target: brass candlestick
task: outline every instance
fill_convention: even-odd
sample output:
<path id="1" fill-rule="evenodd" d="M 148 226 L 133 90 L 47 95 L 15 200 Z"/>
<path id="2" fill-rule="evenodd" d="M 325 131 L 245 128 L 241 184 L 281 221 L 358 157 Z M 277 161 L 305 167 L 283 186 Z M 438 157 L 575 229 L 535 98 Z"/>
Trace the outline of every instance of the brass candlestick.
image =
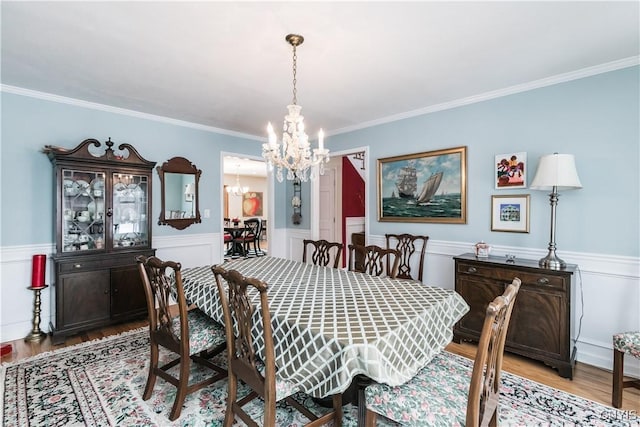
<path id="1" fill-rule="evenodd" d="M 48 285 L 44 285 L 41 287 L 27 287 L 35 292 L 34 299 L 33 320 L 32 325 L 33 327 L 31 333 L 25 337 L 25 341 L 30 342 L 38 342 L 44 339 L 48 335 L 40 330 L 40 323 L 41 301 L 40 292 L 48 287 Z"/>

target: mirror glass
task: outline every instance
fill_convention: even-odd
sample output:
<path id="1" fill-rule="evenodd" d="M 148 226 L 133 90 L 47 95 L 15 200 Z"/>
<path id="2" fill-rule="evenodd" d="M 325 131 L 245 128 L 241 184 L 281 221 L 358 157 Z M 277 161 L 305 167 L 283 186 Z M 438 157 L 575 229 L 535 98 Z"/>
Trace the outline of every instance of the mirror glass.
<path id="1" fill-rule="evenodd" d="M 157 168 L 158 173 L 161 181 L 161 211 L 158 223 L 160 225 L 169 225 L 178 229 L 183 229 L 194 223 L 200 223 L 199 200 L 198 185 L 201 172 L 187 159 L 180 157 L 174 157 Z"/>

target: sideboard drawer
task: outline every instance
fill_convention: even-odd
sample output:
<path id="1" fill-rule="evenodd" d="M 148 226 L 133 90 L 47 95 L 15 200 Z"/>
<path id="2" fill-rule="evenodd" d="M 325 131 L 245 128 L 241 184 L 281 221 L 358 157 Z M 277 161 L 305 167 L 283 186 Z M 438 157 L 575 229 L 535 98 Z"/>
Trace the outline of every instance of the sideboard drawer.
<path id="1" fill-rule="evenodd" d="M 473 263 L 467 263 L 462 261 L 457 264 L 457 274 L 465 274 L 485 278 L 492 280 L 503 280 L 509 284 L 516 276 L 520 279 L 523 286 L 531 286 L 547 288 L 554 288 L 560 290 L 565 290 L 567 285 L 567 281 L 565 277 L 555 275 L 547 274 L 543 272 L 531 272 L 521 269 L 513 269 L 506 267 L 497 269 L 493 266 L 480 265 Z"/>
<path id="2" fill-rule="evenodd" d="M 99 269 L 102 263 L 99 261 L 85 261 L 78 260 L 71 262 L 59 263 L 59 269 L 60 273 L 79 272 L 91 271 L 94 270 Z"/>

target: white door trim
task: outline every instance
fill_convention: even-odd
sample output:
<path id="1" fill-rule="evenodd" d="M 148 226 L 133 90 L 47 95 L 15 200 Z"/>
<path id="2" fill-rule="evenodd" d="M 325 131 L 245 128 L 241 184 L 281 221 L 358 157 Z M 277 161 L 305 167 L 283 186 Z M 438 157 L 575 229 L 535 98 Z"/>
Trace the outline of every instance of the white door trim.
<path id="1" fill-rule="evenodd" d="M 364 146 L 360 147 L 355 147 L 351 149 L 338 151 L 334 152 L 330 152 L 330 157 L 340 156 L 340 157 L 358 152 L 365 152 L 365 169 L 364 173 L 365 181 L 365 235 L 367 240 L 370 233 L 370 224 L 371 214 L 370 210 L 371 200 L 375 197 L 371 195 L 371 163 L 369 157 L 369 146 Z M 319 237 L 319 180 L 311 181 L 311 202 L 310 206 L 311 230 L 312 239 L 317 240 Z"/>

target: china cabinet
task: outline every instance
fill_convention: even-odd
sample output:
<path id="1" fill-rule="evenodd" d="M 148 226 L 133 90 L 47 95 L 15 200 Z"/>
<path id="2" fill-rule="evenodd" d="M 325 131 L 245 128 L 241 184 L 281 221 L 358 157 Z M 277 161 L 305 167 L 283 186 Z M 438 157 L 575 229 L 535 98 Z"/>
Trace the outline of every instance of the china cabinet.
<path id="1" fill-rule="evenodd" d="M 53 256 L 55 276 L 51 296 L 53 319 L 51 329 L 54 343 L 60 343 L 69 335 L 93 328 L 146 316 L 146 303 L 144 291 L 135 260 L 136 255 L 154 256 L 155 250 L 151 248 L 151 191 L 153 162 L 147 161 L 130 144 L 121 144 L 116 148 L 110 138 L 104 145 L 94 139 L 87 139 L 73 149 L 45 146 L 44 151 L 54 165 L 55 240 L 57 253 Z"/>
<path id="2" fill-rule="evenodd" d="M 483 324 L 487 305 L 497 296 L 503 294 L 506 287 L 516 276 L 522 281 L 521 286 L 515 302 L 507 333 L 505 350 L 514 353 L 543 362 L 557 369 L 561 377 L 572 379 L 576 355 L 574 328 L 573 323 L 575 304 L 572 300 L 573 277 L 576 269 L 576 265 L 567 265 L 566 269 L 556 270 L 538 267 L 538 260 L 514 259 L 509 260 L 495 256 L 479 257 L 474 254 L 463 254 L 454 258 L 455 262 L 455 289 L 469 304 L 470 310 L 454 327 L 454 341 L 458 343 L 462 340 L 478 341 Z"/>

